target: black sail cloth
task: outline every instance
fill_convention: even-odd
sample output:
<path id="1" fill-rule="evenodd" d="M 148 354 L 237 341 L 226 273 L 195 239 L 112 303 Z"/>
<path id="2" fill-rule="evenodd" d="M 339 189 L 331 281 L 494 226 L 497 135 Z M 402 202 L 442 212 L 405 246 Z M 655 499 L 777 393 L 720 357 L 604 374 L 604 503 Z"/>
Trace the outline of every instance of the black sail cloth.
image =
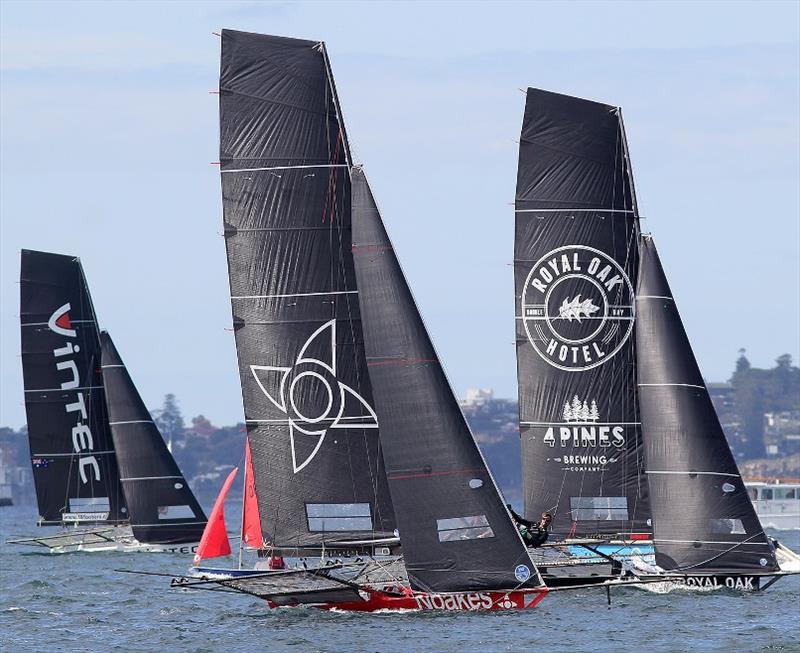
<path id="1" fill-rule="evenodd" d="M 436 592 L 523 588 L 541 585 L 541 580 L 512 522 L 449 385 L 391 245 L 363 172 L 353 169 L 353 249 L 364 328 L 365 347 L 381 431 L 384 457 L 403 548 L 404 561 L 413 589 Z"/>
<path id="2" fill-rule="evenodd" d="M 695 358 L 662 267 L 652 237 L 644 236 L 641 247 L 636 329 L 639 376 L 639 398 L 653 521 L 657 564 L 667 570 L 705 571 L 734 570 L 754 570 L 775 571 L 778 567 L 774 552 L 756 515 L 720 424 Z"/>
<path id="3" fill-rule="evenodd" d="M 108 333 L 101 331 L 102 373 L 105 387 L 109 421 L 120 472 L 120 478 L 134 536 L 138 542 L 150 544 L 176 544 L 198 542 L 206 525 L 206 517 L 152 419 Z"/>
<path id="4" fill-rule="evenodd" d="M 21 250 L 21 344 L 25 400 L 32 466 L 41 524 L 60 524 L 64 522 L 117 523 L 127 520 L 111 435 L 108 429 L 103 384 L 100 368 L 100 346 L 96 318 L 80 261 L 77 257 L 27 250 Z"/>
<path id="5" fill-rule="evenodd" d="M 272 546 L 291 547 L 392 535 L 395 525 L 381 454 L 372 396 L 363 349 L 359 305 L 351 250 L 349 148 L 323 43 L 223 30 L 220 84 L 220 154 L 224 218 L 233 318 L 246 421 L 264 537 Z"/>
<path id="6" fill-rule="evenodd" d="M 516 336 L 525 515 L 536 520 L 544 510 L 554 514 L 553 529 L 560 536 L 649 530 L 646 480 L 642 474 L 641 439 L 637 409 L 633 328 L 637 266 L 638 216 L 621 113 L 617 107 L 529 88 L 520 142 L 516 200 L 515 249 Z"/>

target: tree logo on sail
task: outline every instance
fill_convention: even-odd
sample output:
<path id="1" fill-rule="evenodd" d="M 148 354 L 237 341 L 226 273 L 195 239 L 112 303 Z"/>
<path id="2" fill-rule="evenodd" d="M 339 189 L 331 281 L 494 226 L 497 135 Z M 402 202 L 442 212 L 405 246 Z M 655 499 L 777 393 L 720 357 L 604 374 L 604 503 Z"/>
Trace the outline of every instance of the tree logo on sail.
<path id="1" fill-rule="evenodd" d="M 563 449 L 589 448 L 593 449 L 613 447 L 622 448 L 625 443 L 625 434 L 623 425 L 600 422 L 600 415 L 596 400 L 581 400 L 578 395 L 574 395 L 571 401 L 565 401 L 562 412 L 563 426 L 549 425 L 543 438 L 544 443 L 551 447 L 558 446 Z"/>
<path id="2" fill-rule="evenodd" d="M 568 371 L 584 371 L 600 365 L 617 353 L 627 340 L 632 330 L 634 317 L 634 293 L 629 279 L 622 268 L 613 258 L 598 250 L 587 246 L 572 245 L 554 249 L 536 262 L 527 275 L 521 299 L 522 320 L 530 343 L 541 357 L 556 368 Z"/>
<path id="3" fill-rule="evenodd" d="M 359 393 L 337 379 L 336 346 L 336 320 L 330 320 L 311 334 L 304 344 L 291 367 L 250 365 L 250 369 L 258 386 L 269 401 L 287 416 L 288 420 L 293 473 L 299 473 L 314 459 L 323 443 L 329 429 L 364 428 L 378 428 L 377 418 L 373 409 Z"/>
<path id="4" fill-rule="evenodd" d="M 560 464 L 564 470 L 576 472 L 603 471 L 611 464 L 619 460 L 619 451 L 625 447 L 626 439 L 626 432 L 624 424 L 603 422 L 595 399 L 582 399 L 576 394 L 569 400 L 565 401 L 560 412 L 562 421 L 549 424 L 538 433 L 543 433 L 542 442 L 552 449 L 555 456 L 546 460 Z"/>

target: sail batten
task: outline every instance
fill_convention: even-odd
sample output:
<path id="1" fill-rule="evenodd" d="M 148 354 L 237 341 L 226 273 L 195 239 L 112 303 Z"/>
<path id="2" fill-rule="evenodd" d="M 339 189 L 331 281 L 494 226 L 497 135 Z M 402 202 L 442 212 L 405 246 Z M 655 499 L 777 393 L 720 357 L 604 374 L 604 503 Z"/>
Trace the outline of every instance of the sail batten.
<path id="1" fill-rule="evenodd" d="M 637 355 L 640 381 L 639 392 L 645 454 L 653 521 L 657 564 L 667 570 L 709 570 L 730 569 L 773 571 L 778 568 L 773 548 L 759 522 L 715 411 L 674 301 L 652 237 L 646 235 L 641 241 L 639 284 L 640 296 L 669 298 L 643 302 L 637 320 Z"/>

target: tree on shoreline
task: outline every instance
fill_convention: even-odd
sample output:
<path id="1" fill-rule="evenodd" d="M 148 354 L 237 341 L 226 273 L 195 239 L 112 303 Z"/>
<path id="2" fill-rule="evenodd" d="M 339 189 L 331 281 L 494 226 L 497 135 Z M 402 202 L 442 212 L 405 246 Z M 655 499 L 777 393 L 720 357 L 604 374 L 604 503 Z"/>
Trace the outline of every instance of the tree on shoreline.
<path id="1" fill-rule="evenodd" d="M 753 368 L 745 355 L 745 350 L 740 348 L 735 370 L 730 381 L 734 391 L 734 403 L 741 422 L 745 441 L 741 453 L 746 459 L 763 457 L 766 453 L 764 443 L 764 413 L 771 412 L 800 410 L 800 368 L 792 365 L 792 357 L 788 354 L 783 354 L 776 359 L 776 367 L 769 369 Z"/>

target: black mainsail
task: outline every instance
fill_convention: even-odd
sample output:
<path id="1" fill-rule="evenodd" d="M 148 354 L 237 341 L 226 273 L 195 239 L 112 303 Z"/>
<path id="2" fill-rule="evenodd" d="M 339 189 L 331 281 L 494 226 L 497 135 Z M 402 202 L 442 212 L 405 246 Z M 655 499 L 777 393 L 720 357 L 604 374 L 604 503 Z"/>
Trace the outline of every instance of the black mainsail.
<path id="1" fill-rule="evenodd" d="M 95 313 L 80 261 L 77 257 L 29 250 L 21 250 L 21 346 L 26 410 L 33 472 L 41 524 L 52 525 L 67 523 L 117 523 L 127 521 L 126 509 L 122 494 L 112 438 L 109 430 L 100 364 L 100 343 Z"/>
<path id="2" fill-rule="evenodd" d="M 389 484 L 399 526 L 405 564 L 413 590 L 438 592 L 530 588 L 543 584 L 510 517 L 462 413 L 431 342 L 385 230 L 363 171 L 355 167 L 352 171 L 353 195 L 353 247 L 369 372 L 381 426 L 381 437 Z"/>
<path id="3" fill-rule="evenodd" d="M 349 148 L 324 43 L 223 30 L 220 81 L 220 154 L 224 220 L 233 319 L 243 399 L 264 539 L 272 547 L 305 547 L 329 542 L 390 536 L 396 528 L 382 459 L 372 395 L 363 348 L 359 302 L 351 249 Z"/>
<path id="4" fill-rule="evenodd" d="M 637 302 L 636 335 L 640 408 L 653 522 L 657 565 L 668 571 L 697 571 L 778 570 L 774 549 L 758 520 L 721 426 L 696 361 L 652 238 L 645 235 L 641 240 Z"/>
<path id="5" fill-rule="evenodd" d="M 110 427 L 120 473 L 120 479 L 134 536 L 137 541 L 146 544 L 175 544 L 199 542 L 206 523 L 205 515 L 152 419 L 108 333 L 103 330 L 100 335 L 102 372 Z"/>
<path id="6" fill-rule="evenodd" d="M 560 535 L 648 531 L 647 484 L 642 472 L 641 438 L 636 400 L 635 354 L 633 330 L 639 225 L 635 193 L 620 108 L 529 87 L 520 142 L 516 197 L 515 252 L 516 336 L 525 513 L 532 520 L 546 510 L 554 514 L 553 530 Z"/>

